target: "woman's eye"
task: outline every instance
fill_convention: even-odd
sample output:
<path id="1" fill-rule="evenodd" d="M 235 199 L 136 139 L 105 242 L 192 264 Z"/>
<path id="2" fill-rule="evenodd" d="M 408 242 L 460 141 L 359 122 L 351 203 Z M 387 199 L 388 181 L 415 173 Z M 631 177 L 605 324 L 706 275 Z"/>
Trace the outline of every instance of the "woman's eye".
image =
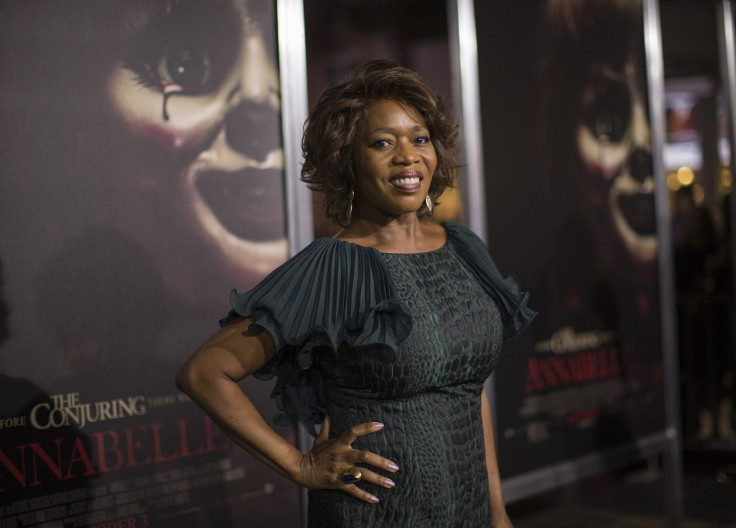
<path id="1" fill-rule="evenodd" d="M 180 85 L 186 93 L 198 93 L 207 89 L 211 74 L 211 64 L 208 55 L 200 50 L 182 47 L 170 47 L 156 65 L 152 67 L 160 83 Z"/>
<path id="2" fill-rule="evenodd" d="M 415 142 L 421 144 L 425 144 L 430 143 L 430 138 L 426 136 L 423 136 L 416 139 L 415 138 Z"/>
<path id="3" fill-rule="evenodd" d="M 381 139 L 374 141 L 372 145 L 375 148 L 385 148 L 389 146 L 390 146 L 390 142 L 388 140 L 384 139 Z"/>

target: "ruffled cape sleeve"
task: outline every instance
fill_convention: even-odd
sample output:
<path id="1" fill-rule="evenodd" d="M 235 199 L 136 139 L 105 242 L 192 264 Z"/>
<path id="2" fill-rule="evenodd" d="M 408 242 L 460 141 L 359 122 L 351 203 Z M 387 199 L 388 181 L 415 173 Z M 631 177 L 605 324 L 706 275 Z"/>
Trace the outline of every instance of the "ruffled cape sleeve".
<path id="1" fill-rule="evenodd" d="M 407 307 L 400 302 L 394 285 L 377 250 L 331 239 L 318 239 L 273 272 L 251 291 L 240 294 L 233 290 L 230 298 L 232 310 L 220 325 L 228 324 L 238 315 L 252 318 L 251 333 L 267 330 L 273 338 L 278 353 L 254 375 L 260 379 L 277 378 L 272 394 L 281 413 L 273 420 L 280 425 L 291 425 L 298 421 L 316 437 L 315 425 L 321 423 L 326 413 L 326 401 L 320 369 L 314 368 L 319 360 L 315 350 L 324 347 L 336 355 L 341 346 L 356 347 L 377 344 L 388 360 L 394 358 L 397 347 L 410 333 L 412 324 Z"/>
<path id="2" fill-rule="evenodd" d="M 486 292 L 491 295 L 500 310 L 503 324 L 503 335 L 504 341 L 511 339 L 521 332 L 538 313 L 528 307 L 529 293 L 521 290 L 519 283 L 513 276 L 500 271 L 492 259 L 485 245 L 479 237 L 469 229 L 452 222 L 445 222 L 441 224 L 447 229 L 450 247 L 468 266 L 479 281 Z"/>

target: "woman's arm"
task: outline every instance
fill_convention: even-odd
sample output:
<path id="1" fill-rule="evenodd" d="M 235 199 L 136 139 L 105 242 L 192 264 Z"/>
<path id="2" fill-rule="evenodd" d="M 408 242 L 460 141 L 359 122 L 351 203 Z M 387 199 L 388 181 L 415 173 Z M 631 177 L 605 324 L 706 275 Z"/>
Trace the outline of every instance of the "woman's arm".
<path id="1" fill-rule="evenodd" d="M 198 349 L 179 372 L 176 378 L 177 386 L 192 398 L 222 429 L 234 442 L 280 474 L 301 485 L 311 489 L 326 488 L 340 489 L 366 502 L 377 502 L 376 498 L 353 484 L 345 484 L 339 479 L 348 468 L 358 463 L 371 465 L 391 472 L 395 471 L 390 461 L 370 452 L 354 450 L 350 447 L 357 437 L 376 432 L 382 428 L 381 424 L 373 422 L 353 426 L 334 440 L 328 440 L 330 422 L 326 421 L 312 451 L 303 454 L 270 427 L 236 383 L 260 368 L 275 354 L 275 345 L 269 333 L 264 331 L 255 336 L 247 330 L 252 320 L 241 318 L 219 330 Z M 394 484 L 376 473 L 366 470 L 363 477 L 366 481 L 389 488 Z"/>
<path id="2" fill-rule="evenodd" d="M 485 385 L 481 397 L 481 410 L 485 445 L 486 459 L 491 506 L 491 519 L 493 528 L 513 528 L 510 520 L 506 512 L 505 506 L 502 494 L 501 484 L 496 455 L 493 426 L 490 406 Z"/>

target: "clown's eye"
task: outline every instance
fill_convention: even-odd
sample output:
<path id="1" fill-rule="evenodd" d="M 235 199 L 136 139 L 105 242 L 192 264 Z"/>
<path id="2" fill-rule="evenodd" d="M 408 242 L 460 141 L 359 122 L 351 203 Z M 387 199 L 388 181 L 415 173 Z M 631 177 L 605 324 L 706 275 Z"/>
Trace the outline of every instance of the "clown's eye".
<path id="1" fill-rule="evenodd" d="M 156 90 L 163 90 L 168 86 L 175 85 L 179 95 L 198 95 L 211 92 L 218 88 L 235 63 L 243 32 L 242 21 L 235 10 L 226 3 L 183 2 L 174 4 L 169 12 L 162 7 L 141 24 L 127 30 L 120 51 L 123 66 L 135 73 L 140 84 Z"/>
<path id="2" fill-rule="evenodd" d="M 195 48 L 188 48 L 181 46 L 171 46 L 159 60 L 157 65 L 152 65 L 152 70 L 160 81 L 167 84 L 175 84 L 181 86 L 186 93 L 198 93 L 206 90 L 211 76 L 211 64 L 209 56 L 206 52 Z"/>
<path id="3" fill-rule="evenodd" d="M 619 142 L 624 138 L 629 125 L 631 109 L 631 97 L 625 84 L 610 79 L 606 79 L 594 87 L 583 110 L 583 122 L 589 129 L 592 135 L 600 142 L 604 143 Z"/>
<path id="4" fill-rule="evenodd" d="M 602 114 L 592 118 L 588 125 L 594 136 L 601 142 L 617 142 L 621 140 L 625 131 L 625 122 L 620 116 L 613 114 Z"/>

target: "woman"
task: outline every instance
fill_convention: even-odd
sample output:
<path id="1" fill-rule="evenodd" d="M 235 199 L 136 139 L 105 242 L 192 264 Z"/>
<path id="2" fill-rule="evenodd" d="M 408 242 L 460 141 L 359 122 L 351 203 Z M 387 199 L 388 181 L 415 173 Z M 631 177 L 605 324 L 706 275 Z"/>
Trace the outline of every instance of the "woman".
<path id="1" fill-rule="evenodd" d="M 494 448 L 491 419 L 482 384 L 495 366 L 502 339 L 514 336 L 535 314 L 526 307 L 527 294 L 498 272 L 481 241 L 467 229 L 451 223 L 437 225 L 426 221 L 438 196 L 451 183 L 455 168 L 456 125 L 446 117 L 444 104 L 415 73 L 384 61 L 375 61 L 358 68 L 345 83 L 325 91 L 311 113 L 305 130 L 303 180 L 326 194 L 326 215 L 346 227 L 333 239 L 318 239 L 246 294 L 231 294 L 233 309 L 221 329 L 198 350 L 180 372 L 176 382 L 242 447 L 283 475 L 309 489 L 309 526 L 422 526 L 512 526 L 504 509 Z M 301 453 L 271 430 L 235 382 L 248 375 L 279 376 L 273 394 L 284 413 L 277 422 L 298 420 L 317 437 L 311 452 Z M 323 424 L 318 437 L 314 424 Z"/>

